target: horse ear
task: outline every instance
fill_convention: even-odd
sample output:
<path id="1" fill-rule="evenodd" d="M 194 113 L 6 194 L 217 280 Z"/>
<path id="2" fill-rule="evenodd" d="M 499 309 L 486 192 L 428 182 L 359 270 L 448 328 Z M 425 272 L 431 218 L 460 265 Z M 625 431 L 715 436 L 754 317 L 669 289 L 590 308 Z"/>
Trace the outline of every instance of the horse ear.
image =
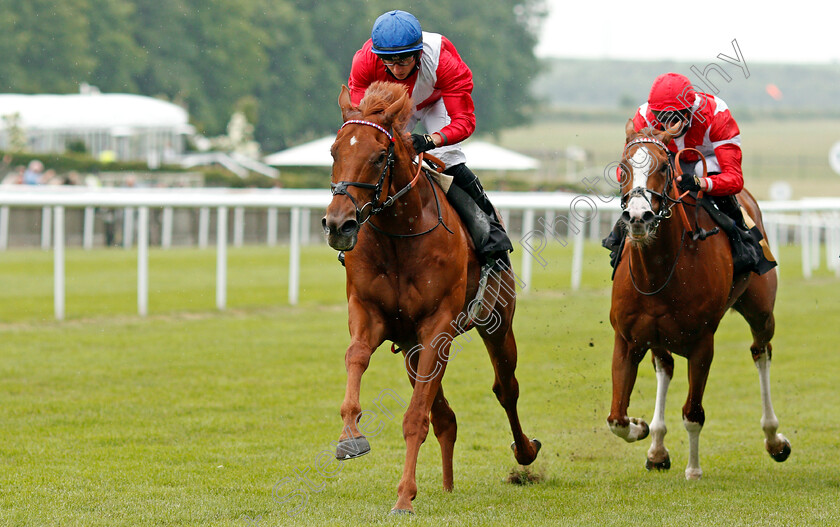
<path id="1" fill-rule="evenodd" d="M 626 142 L 629 142 L 630 138 L 636 133 L 634 124 L 633 119 L 628 119 L 627 123 L 625 128 Z"/>
<path id="2" fill-rule="evenodd" d="M 384 121 L 389 126 L 393 124 L 398 118 L 400 114 L 405 108 L 409 101 L 408 91 L 404 91 L 401 97 L 387 108 L 384 113 Z"/>
<path id="3" fill-rule="evenodd" d="M 338 103 L 342 113 L 343 120 L 346 122 L 350 117 L 351 112 L 355 112 L 359 110 L 353 107 L 351 101 L 349 88 L 345 85 L 342 85 L 341 91 L 338 99 Z"/>

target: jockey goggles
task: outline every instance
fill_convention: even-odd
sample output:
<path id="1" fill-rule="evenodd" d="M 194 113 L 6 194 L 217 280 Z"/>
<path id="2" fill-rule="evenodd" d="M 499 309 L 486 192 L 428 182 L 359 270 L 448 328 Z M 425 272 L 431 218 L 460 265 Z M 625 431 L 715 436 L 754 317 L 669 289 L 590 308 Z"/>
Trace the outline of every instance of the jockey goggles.
<path id="1" fill-rule="evenodd" d="M 383 64 L 387 66 L 407 66 L 411 64 L 416 58 L 416 53 L 413 52 L 409 54 L 391 55 L 378 55 Z"/>

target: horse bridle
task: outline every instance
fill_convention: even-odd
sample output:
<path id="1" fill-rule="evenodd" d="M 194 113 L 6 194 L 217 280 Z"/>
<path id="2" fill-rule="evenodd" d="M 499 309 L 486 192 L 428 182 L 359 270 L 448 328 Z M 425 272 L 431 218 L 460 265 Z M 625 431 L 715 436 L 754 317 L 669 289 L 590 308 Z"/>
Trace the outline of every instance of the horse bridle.
<path id="1" fill-rule="evenodd" d="M 621 209 L 626 209 L 628 201 L 632 198 L 638 196 L 646 200 L 653 211 L 653 205 L 648 195 L 656 196 L 660 201 L 660 208 L 659 212 L 654 214 L 653 222 L 655 227 L 663 220 L 671 217 L 673 206 L 681 202 L 681 198 L 674 199 L 670 195 L 671 188 L 674 179 L 673 174 L 673 167 L 671 163 L 671 156 L 668 155 L 668 161 L 666 165 L 666 182 L 663 191 L 660 193 L 648 188 L 639 186 L 633 188 L 621 197 Z M 653 144 L 669 155 L 667 147 L 664 142 L 653 137 L 643 136 L 632 140 L 625 145 L 625 153 L 630 147 L 640 144 Z"/>
<path id="2" fill-rule="evenodd" d="M 376 184 L 359 182 L 345 181 L 330 184 L 332 196 L 343 195 L 350 199 L 355 209 L 358 223 L 362 225 L 374 215 L 379 213 L 393 203 L 393 199 L 386 200 L 386 204 L 378 205 L 386 176 L 389 175 L 395 162 L 394 151 L 395 140 L 390 132 L 378 124 L 361 120 L 347 120 L 338 131 L 351 124 L 360 124 L 373 127 L 384 133 L 388 137 L 389 141 L 386 160 Z M 355 198 L 348 191 L 349 186 L 374 191 L 372 200 L 366 203 L 360 208 Z M 363 217 L 364 211 L 369 208 L 367 216 Z"/>
<path id="3" fill-rule="evenodd" d="M 670 192 L 673 181 L 673 170 L 672 159 L 664 142 L 652 137 L 645 136 L 634 139 L 625 145 L 625 152 L 632 146 L 645 143 L 654 144 L 669 156 L 666 168 L 666 184 L 661 194 L 645 187 L 635 187 L 621 197 L 621 207 L 625 210 L 629 200 L 635 196 L 644 197 L 653 210 L 653 206 L 647 194 L 658 197 L 660 201 L 660 211 L 654 214 L 653 223 L 655 229 L 662 220 L 671 217 L 673 205 L 682 204 L 684 195 L 675 199 L 670 196 Z M 672 279 L 685 243 L 687 230 L 683 229 L 678 250 L 672 266 L 664 283 L 653 291 L 642 291 L 637 284 L 633 275 L 632 263 L 630 261 L 628 270 L 633 287 L 639 293 L 645 296 L 652 296 L 658 294 L 669 284 Z M 684 211 L 680 215 L 685 216 Z"/>
<path id="4" fill-rule="evenodd" d="M 393 204 L 416 184 L 422 171 L 422 153 L 417 173 L 413 179 L 404 187 L 393 195 L 386 198 L 384 202 L 379 201 L 383 190 L 386 177 L 390 175 L 395 163 L 395 155 L 394 151 L 395 139 L 392 133 L 376 123 L 363 120 L 348 120 L 342 126 L 339 131 L 348 125 L 353 124 L 370 126 L 382 132 L 388 137 L 389 141 L 386 160 L 376 184 L 348 181 L 342 181 L 330 184 L 332 196 L 343 195 L 349 197 L 355 208 L 357 221 L 360 226 L 367 222 L 373 216 L 380 213 Z M 360 208 L 354 197 L 348 191 L 348 187 L 355 187 L 367 190 L 373 190 L 373 198 Z M 363 216 L 366 209 L 370 210 L 365 217 Z"/>

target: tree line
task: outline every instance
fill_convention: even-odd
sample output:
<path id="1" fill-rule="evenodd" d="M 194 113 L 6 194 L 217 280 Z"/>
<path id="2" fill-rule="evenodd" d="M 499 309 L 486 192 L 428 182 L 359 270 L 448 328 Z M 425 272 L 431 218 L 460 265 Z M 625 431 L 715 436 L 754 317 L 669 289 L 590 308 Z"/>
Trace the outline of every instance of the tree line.
<path id="1" fill-rule="evenodd" d="M 533 54 L 538 26 L 545 14 L 545 0 L 461 0 L 450 4 L 404 1 L 396 4 L 379 0 L 87 0 L 0 0 L 0 91 L 8 93 L 78 93 L 80 83 L 94 84 L 103 92 L 141 94 L 165 99 L 186 107 L 197 130 L 206 135 L 222 134 L 233 111 L 243 111 L 255 128 L 255 137 L 267 151 L 283 148 L 337 129 L 341 119 L 336 102 L 341 83 L 346 83 L 353 54 L 369 37 L 372 23 L 379 14 L 396 7 L 415 13 L 426 31 L 440 32 L 452 40 L 474 73 L 478 130 L 491 133 L 525 121 L 532 103 L 528 87 L 538 71 L 539 62 Z"/>

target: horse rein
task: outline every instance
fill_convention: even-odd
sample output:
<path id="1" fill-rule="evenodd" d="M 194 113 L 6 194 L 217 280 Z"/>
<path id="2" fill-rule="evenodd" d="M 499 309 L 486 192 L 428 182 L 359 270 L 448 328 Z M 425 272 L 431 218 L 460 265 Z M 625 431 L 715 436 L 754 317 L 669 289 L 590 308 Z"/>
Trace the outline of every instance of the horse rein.
<path id="1" fill-rule="evenodd" d="M 347 120 L 338 131 L 350 124 L 370 126 L 384 133 L 389 139 L 387 154 L 387 160 L 376 184 L 346 181 L 341 181 L 337 183 L 331 183 L 331 192 L 333 196 L 344 195 L 348 197 L 354 205 L 359 226 L 364 225 L 371 217 L 380 213 L 392 205 L 402 196 L 412 189 L 418 182 L 421 174 L 424 173 L 423 164 L 424 153 L 419 154 L 417 170 L 412 180 L 405 186 L 379 205 L 379 199 L 383 189 L 386 176 L 390 175 L 395 163 L 394 147 L 395 141 L 393 134 L 378 124 L 363 120 Z M 443 222 L 440 202 L 430 176 L 426 174 L 432 186 L 437 208 L 438 222 L 432 227 L 424 232 L 405 235 L 389 233 L 370 223 L 371 227 L 377 231 L 392 237 L 401 238 L 407 238 L 414 237 L 429 233 L 442 224 L 447 231 L 452 232 Z M 350 186 L 374 191 L 374 198 L 360 208 L 351 194 L 346 191 Z M 366 208 L 370 208 L 368 214 L 363 219 L 363 214 Z"/>
<path id="2" fill-rule="evenodd" d="M 673 179 L 673 168 L 669 161 L 667 165 L 666 183 L 662 193 L 642 187 L 635 187 L 621 197 L 621 208 L 626 209 L 627 202 L 633 197 L 638 196 L 644 198 L 653 209 L 653 206 L 648 195 L 652 195 L 657 197 L 663 205 L 667 203 L 667 206 L 661 206 L 661 210 L 655 214 L 653 220 L 657 226 L 663 220 L 671 217 L 673 206 L 682 202 L 682 198 L 688 193 L 679 196 L 676 200 L 670 196 L 670 191 Z M 644 136 L 635 139 L 627 143 L 624 150 L 626 153 L 629 148 L 638 144 L 654 144 L 667 154 L 668 152 L 665 143 L 655 138 Z"/>
<path id="3" fill-rule="evenodd" d="M 671 217 L 673 206 L 678 205 L 679 215 L 684 227 L 681 236 L 680 245 L 672 266 L 664 283 L 654 291 L 642 291 L 636 283 L 632 269 L 632 259 L 628 261 L 628 268 L 631 282 L 637 293 L 646 296 L 653 296 L 665 289 L 672 279 L 685 244 L 686 234 L 693 232 L 684 209 L 686 203 L 682 200 L 691 192 L 687 190 L 675 199 L 670 196 L 671 187 L 675 170 L 677 178 L 683 174 L 679 162 L 679 155 L 686 151 L 695 151 L 703 162 L 704 176 L 707 174 L 705 157 L 698 150 L 689 148 L 677 152 L 672 165 L 670 155 L 667 167 L 666 184 L 661 194 L 647 188 L 637 187 L 632 189 L 622 197 L 621 206 L 625 210 L 627 201 L 634 196 L 642 196 L 653 208 L 647 193 L 657 196 L 662 204 L 667 202 L 668 206 L 655 215 L 653 220 L 656 226 L 663 220 Z M 641 137 L 626 143 L 625 152 L 632 146 L 643 143 L 652 143 L 668 154 L 667 147 L 664 142 L 652 137 Z"/>

